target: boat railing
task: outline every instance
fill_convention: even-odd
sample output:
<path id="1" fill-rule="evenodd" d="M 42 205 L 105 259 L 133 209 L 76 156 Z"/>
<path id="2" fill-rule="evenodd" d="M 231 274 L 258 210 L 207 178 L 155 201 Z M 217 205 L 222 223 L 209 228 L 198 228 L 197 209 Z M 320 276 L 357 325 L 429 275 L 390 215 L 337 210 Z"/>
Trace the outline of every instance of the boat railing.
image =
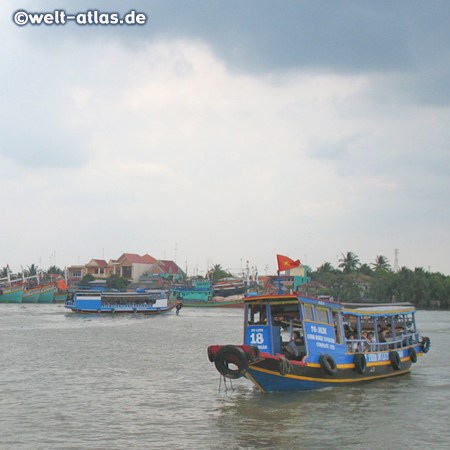
<path id="1" fill-rule="evenodd" d="M 408 333 L 397 336 L 396 335 L 396 339 L 389 338 L 384 342 L 370 342 L 366 339 L 346 339 L 346 342 L 348 350 L 353 353 L 358 352 L 373 352 L 384 351 L 392 349 L 404 348 L 419 342 L 419 333 L 414 332 L 412 333 Z"/>

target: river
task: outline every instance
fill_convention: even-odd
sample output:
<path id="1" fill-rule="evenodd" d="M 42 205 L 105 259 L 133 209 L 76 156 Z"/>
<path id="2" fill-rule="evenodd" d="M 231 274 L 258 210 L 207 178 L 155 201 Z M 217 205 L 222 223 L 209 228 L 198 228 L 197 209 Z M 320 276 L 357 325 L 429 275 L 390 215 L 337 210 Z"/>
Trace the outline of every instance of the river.
<path id="1" fill-rule="evenodd" d="M 416 363 L 411 374 L 361 384 L 293 394 L 262 394 L 246 379 L 223 382 L 207 356 L 207 345 L 243 343 L 242 309 L 221 309 L 183 308 L 178 316 L 174 313 L 161 316 L 79 316 L 56 304 L 0 304 L 0 450 L 72 450 L 211 449 L 275 449 L 279 450 L 316 449 L 371 449 L 394 450 L 405 448 L 436 450 L 450 448 L 450 312 L 418 311 L 417 322 L 420 333 L 431 338 L 431 350 Z"/>

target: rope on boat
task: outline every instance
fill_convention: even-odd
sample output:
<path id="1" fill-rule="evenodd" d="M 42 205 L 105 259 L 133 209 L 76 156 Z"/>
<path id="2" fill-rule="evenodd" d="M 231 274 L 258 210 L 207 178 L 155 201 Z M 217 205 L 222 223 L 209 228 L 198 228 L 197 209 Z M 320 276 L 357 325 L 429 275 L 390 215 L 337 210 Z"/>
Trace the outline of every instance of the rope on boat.
<path id="1" fill-rule="evenodd" d="M 225 392 L 227 392 L 229 388 L 228 389 L 227 382 L 227 377 L 223 376 L 225 375 L 220 375 L 219 380 L 219 394 L 221 391 L 222 380 L 223 380 L 224 388 L 225 388 Z M 229 378 L 230 388 L 233 392 L 235 390 L 233 386 L 232 387 L 232 382 Z"/>

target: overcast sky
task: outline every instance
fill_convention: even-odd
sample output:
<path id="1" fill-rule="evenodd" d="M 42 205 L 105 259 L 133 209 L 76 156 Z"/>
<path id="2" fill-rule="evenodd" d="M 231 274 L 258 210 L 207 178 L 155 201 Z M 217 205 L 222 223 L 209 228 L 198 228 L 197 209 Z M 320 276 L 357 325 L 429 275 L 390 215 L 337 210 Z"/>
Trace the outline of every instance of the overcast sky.
<path id="1" fill-rule="evenodd" d="M 34 263 L 44 269 L 54 264 L 60 267 L 87 263 L 93 258 L 114 259 L 127 252 L 174 260 L 185 270 L 204 272 L 208 264 L 221 264 L 224 268 L 238 269 L 247 262 L 262 274 L 276 272 L 276 253 L 298 259 L 315 269 L 326 261 L 335 266 L 342 253 L 353 251 L 363 263 L 373 263 L 377 255 L 385 255 L 393 265 L 395 248 L 400 266 L 421 267 L 450 275 L 450 3 L 446 1 L 166 1 L 14 1 L 0 3 L 0 172 L 1 230 L 0 268 L 9 264 L 14 273 Z M 125 14 L 132 9 L 147 15 L 145 26 L 26 25 L 20 28 L 12 21 L 15 11 L 48 12 L 57 9 L 70 14 L 95 10 Z"/>

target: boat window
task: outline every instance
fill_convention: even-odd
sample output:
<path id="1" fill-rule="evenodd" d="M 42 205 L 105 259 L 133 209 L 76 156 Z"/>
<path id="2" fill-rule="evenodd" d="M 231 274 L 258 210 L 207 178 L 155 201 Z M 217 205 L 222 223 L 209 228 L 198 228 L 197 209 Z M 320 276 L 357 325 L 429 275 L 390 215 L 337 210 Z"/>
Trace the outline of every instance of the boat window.
<path id="1" fill-rule="evenodd" d="M 333 323 L 335 331 L 336 341 L 337 344 L 342 344 L 343 340 L 342 339 L 341 325 L 338 311 L 332 311 Z"/>
<path id="2" fill-rule="evenodd" d="M 327 324 L 331 323 L 330 320 L 329 309 L 317 308 L 316 307 L 317 320 L 318 322 Z"/>
<path id="3" fill-rule="evenodd" d="M 311 321 L 315 321 L 314 308 L 314 307 L 315 306 L 311 305 L 304 304 L 305 315 L 305 319 Z"/>
<path id="4" fill-rule="evenodd" d="M 267 315 L 266 304 L 258 305 L 254 304 L 256 305 L 249 305 L 248 310 L 248 323 L 249 325 L 256 324 L 263 324 L 267 325 Z"/>

